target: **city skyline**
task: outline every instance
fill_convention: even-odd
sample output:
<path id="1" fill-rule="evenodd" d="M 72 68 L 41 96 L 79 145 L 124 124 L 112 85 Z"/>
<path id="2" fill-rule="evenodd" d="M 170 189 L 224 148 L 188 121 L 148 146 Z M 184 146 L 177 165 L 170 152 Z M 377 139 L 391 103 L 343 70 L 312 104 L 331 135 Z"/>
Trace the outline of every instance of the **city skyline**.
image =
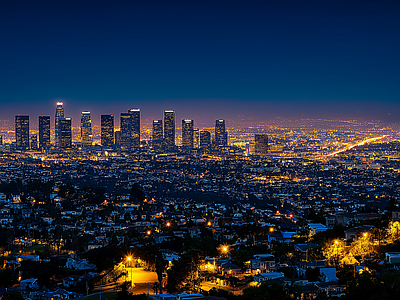
<path id="1" fill-rule="evenodd" d="M 77 121 L 80 111 L 90 110 L 93 115 L 110 114 L 117 115 L 128 107 L 139 107 L 143 110 L 142 120 L 161 120 L 160 109 L 179 108 L 177 119 L 185 118 L 212 121 L 222 116 L 226 119 L 257 118 L 264 120 L 276 117 L 313 118 L 360 118 L 396 122 L 400 120 L 400 98 L 398 80 L 400 40 L 398 35 L 400 4 L 387 1 L 322 3 L 318 1 L 274 3 L 255 1 L 247 3 L 216 3 L 208 1 L 186 3 L 182 1 L 120 4 L 87 1 L 83 4 L 77 1 L 62 2 L 43 1 L 40 5 L 25 1 L 3 3 L 0 12 L 4 32 L 1 81 L 4 85 L 0 91 L 0 120 L 18 114 L 53 115 L 52 109 L 45 111 L 39 109 L 58 101 L 68 103 L 69 116 Z"/>

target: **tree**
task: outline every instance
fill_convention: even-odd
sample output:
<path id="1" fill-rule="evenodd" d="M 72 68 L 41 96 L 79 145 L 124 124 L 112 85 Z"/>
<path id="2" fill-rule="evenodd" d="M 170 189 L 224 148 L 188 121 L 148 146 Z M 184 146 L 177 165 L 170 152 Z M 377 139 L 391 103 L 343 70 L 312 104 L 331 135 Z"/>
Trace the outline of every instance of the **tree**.
<path id="1" fill-rule="evenodd" d="M 341 240 L 332 240 L 328 242 L 322 247 L 322 251 L 325 258 L 328 264 L 334 265 L 338 265 L 339 263 L 345 256 L 346 255 L 344 242 Z"/>
<path id="2" fill-rule="evenodd" d="M 71 182 L 64 184 L 59 187 L 58 194 L 59 197 L 71 200 L 75 196 L 76 192 L 74 187 Z"/>
<path id="3" fill-rule="evenodd" d="M 7 288 L 10 287 L 17 282 L 17 273 L 10 268 L 4 268 L 0 269 L 0 286 Z"/>
<path id="4" fill-rule="evenodd" d="M 132 186 L 130 195 L 130 199 L 131 201 L 138 200 L 141 202 L 143 202 L 146 198 L 146 196 L 142 189 L 140 187 L 138 183 L 134 183 Z"/>
<path id="5" fill-rule="evenodd" d="M 199 250 L 192 250 L 183 254 L 180 259 L 174 262 L 172 267 L 167 271 L 168 277 L 168 282 L 166 288 L 169 293 L 179 292 L 183 290 L 194 291 L 196 290 L 199 284 L 199 268 L 201 259 Z"/>
<path id="6" fill-rule="evenodd" d="M 159 293 L 161 294 L 163 293 L 162 288 L 162 286 L 163 274 L 166 269 L 168 265 L 168 261 L 166 261 L 163 257 L 161 253 L 158 253 L 156 259 L 155 266 L 158 279 L 159 283 Z"/>
<path id="7" fill-rule="evenodd" d="M 364 262 L 365 257 L 369 256 L 374 252 L 374 248 L 373 245 L 370 240 L 371 237 L 369 233 L 365 233 L 361 236 L 351 244 L 350 253 L 355 257 L 360 257 L 362 262 L 363 260 Z"/>

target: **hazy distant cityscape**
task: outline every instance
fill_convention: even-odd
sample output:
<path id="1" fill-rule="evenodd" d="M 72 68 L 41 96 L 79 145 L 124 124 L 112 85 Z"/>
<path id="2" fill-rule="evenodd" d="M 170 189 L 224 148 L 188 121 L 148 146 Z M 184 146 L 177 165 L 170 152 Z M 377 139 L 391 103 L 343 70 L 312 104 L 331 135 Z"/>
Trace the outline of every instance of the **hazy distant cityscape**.
<path id="1" fill-rule="evenodd" d="M 7 288 L 7 294 L 26 299 L 64 299 L 81 298 L 87 295 L 123 300 L 128 299 L 254 299 L 251 293 L 276 294 L 273 299 L 353 298 L 363 287 L 354 287 L 351 282 L 369 274 L 388 279 L 400 262 L 400 193 L 400 146 L 397 125 L 358 120 L 305 120 L 278 119 L 264 122 L 249 120 L 235 122 L 217 119 L 215 123 L 197 127 L 195 119 L 176 120 L 175 110 L 165 110 L 162 119 L 142 124 L 140 109 L 130 109 L 118 116 L 110 115 L 92 116 L 90 111 L 82 111 L 80 120 L 74 124 L 60 101 L 55 107 L 54 116 L 40 116 L 16 115 L 14 121 L 1 121 L 0 166 L 0 249 L 2 254 L 1 285 Z M 91 126 L 93 118 L 100 119 L 100 125 Z M 38 118 L 37 127 L 29 125 L 33 118 Z"/>

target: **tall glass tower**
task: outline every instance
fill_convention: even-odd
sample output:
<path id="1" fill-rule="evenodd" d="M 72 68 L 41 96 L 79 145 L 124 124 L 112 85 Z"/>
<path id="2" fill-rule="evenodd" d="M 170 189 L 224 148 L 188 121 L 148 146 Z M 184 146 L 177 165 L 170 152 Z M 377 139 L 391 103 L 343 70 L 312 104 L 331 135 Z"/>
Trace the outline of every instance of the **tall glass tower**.
<path id="1" fill-rule="evenodd" d="M 254 138 L 255 140 L 255 154 L 258 155 L 264 155 L 268 154 L 268 135 L 266 134 L 255 134 Z"/>
<path id="2" fill-rule="evenodd" d="M 39 149 L 41 150 L 50 148 L 50 116 L 40 116 L 38 117 L 39 129 Z"/>
<path id="3" fill-rule="evenodd" d="M 128 112 L 131 117 L 131 147 L 134 149 L 139 149 L 140 145 L 140 109 L 130 109 Z"/>
<path id="4" fill-rule="evenodd" d="M 120 116 L 120 144 L 123 150 L 131 151 L 131 118 L 129 113 L 121 113 Z"/>
<path id="5" fill-rule="evenodd" d="M 225 126 L 225 120 L 219 119 L 220 120 L 216 120 L 215 127 L 215 147 L 219 149 L 224 147 L 227 146 L 227 134 Z"/>
<path id="6" fill-rule="evenodd" d="M 206 152 L 210 151 L 211 147 L 211 133 L 208 131 L 202 130 L 204 131 L 200 131 L 200 149 Z"/>
<path id="7" fill-rule="evenodd" d="M 111 147 L 114 143 L 114 115 L 101 115 L 101 143 L 102 147 L 107 147 L 107 148 Z"/>
<path id="8" fill-rule="evenodd" d="M 29 150 L 30 148 L 29 133 L 29 116 L 27 115 L 16 115 L 15 118 L 15 130 L 16 144 L 16 148 L 19 150 Z"/>
<path id="9" fill-rule="evenodd" d="M 193 120 L 183 119 L 182 122 L 182 147 L 188 149 L 192 149 L 193 147 L 193 127 L 194 123 Z"/>
<path id="10" fill-rule="evenodd" d="M 165 110 L 164 113 L 164 145 L 167 150 L 169 149 L 173 149 L 175 146 L 175 111 L 173 110 Z"/>
<path id="11" fill-rule="evenodd" d="M 162 120 L 153 120 L 153 126 L 152 143 L 152 147 L 156 150 L 161 150 L 163 145 L 163 125 Z"/>
<path id="12" fill-rule="evenodd" d="M 81 114 L 81 140 L 82 146 L 86 147 L 88 146 L 92 146 L 92 140 L 93 136 L 92 135 L 92 129 L 91 122 L 90 111 L 82 111 Z"/>
<path id="13" fill-rule="evenodd" d="M 64 118 L 64 114 L 63 103 L 61 102 L 57 102 L 56 112 L 55 117 L 55 140 L 56 146 L 60 147 L 60 137 L 59 120 L 60 118 Z"/>
<path id="14" fill-rule="evenodd" d="M 72 147 L 72 119 L 70 118 L 60 118 L 59 121 L 59 139 L 60 143 L 59 144 L 59 148 L 66 150 L 71 149 Z"/>

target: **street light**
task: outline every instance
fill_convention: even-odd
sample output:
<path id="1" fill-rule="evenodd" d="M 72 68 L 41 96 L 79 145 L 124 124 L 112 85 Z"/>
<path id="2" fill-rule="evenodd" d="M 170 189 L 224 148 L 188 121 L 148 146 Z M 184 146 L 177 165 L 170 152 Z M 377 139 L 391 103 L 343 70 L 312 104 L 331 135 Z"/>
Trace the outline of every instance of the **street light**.
<path id="1" fill-rule="evenodd" d="M 338 265 L 338 247 L 339 241 L 337 240 L 334 241 L 336 248 L 336 265 Z"/>
<path id="2" fill-rule="evenodd" d="M 133 277 L 132 279 L 133 275 L 133 270 L 132 266 L 130 267 L 131 269 L 131 273 L 130 271 L 131 275 L 131 287 L 133 287 Z M 133 259 L 132 256 L 127 256 L 127 260 L 129 263 L 131 265 L 130 263 L 132 260 Z M 128 271 L 129 273 L 129 270 Z"/>

